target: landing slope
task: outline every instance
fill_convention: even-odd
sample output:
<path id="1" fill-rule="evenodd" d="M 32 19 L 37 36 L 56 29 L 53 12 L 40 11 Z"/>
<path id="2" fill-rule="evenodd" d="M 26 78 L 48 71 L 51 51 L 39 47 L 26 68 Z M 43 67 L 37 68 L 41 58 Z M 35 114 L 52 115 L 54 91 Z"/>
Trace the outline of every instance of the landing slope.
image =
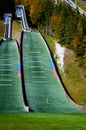
<path id="1" fill-rule="evenodd" d="M 0 113 L 5 112 L 3 113 L 14 112 L 23 112 L 24 110 L 23 100 L 22 93 L 21 83 L 20 74 L 20 70 L 19 57 L 17 45 L 15 41 L 11 40 L 7 40 L 5 41 L 3 40 L 0 44 Z"/>
<path id="2" fill-rule="evenodd" d="M 30 109 L 36 112 L 55 112 L 60 113 L 82 112 L 82 111 L 75 107 L 67 98 L 60 83 L 52 60 L 48 49 L 45 42 L 42 38 L 39 33 L 33 32 L 24 32 L 22 33 L 21 44 L 21 51 L 23 58 L 23 62 L 22 60 L 23 66 L 23 72 L 25 88 L 28 105 L 29 105 Z"/>

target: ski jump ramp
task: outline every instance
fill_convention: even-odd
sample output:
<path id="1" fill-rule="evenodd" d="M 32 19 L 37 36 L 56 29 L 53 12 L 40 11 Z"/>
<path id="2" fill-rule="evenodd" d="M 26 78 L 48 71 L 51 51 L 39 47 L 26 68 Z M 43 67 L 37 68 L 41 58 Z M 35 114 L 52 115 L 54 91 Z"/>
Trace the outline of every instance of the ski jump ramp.
<path id="1" fill-rule="evenodd" d="M 8 113 L 9 112 L 25 112 L 25 105 L 29 106 L 29 111 L 39 112 L 64 113 L 82 113 L 86 112 L 78 108 L 74 105 L 71 102 L 68 98 L 68 96 L 64 90 L 57 73 L 48 47 L 46 43 L 42 37 L 38 32 L 35 32 L 31 31 L 27 24 L 27 23 L 23 5 L 19 5 L 18 7 L 17 5 L 17 11 L 18 17 L 22 18 L 23 20 L 22 22 L 24 31 L 22 31 L 20 49 L 20 58 L 19 55 L 17 43 L 16 41 L 11 39 L 11 14 L 5 14 L 5 18 L 6 30 L 5 37 L 0 43 L 0 112 Z"/>
<path id="2" fill-rule="evenodd" d="M 24 112 L 24 108 L 22 92 L 21 82 L 20 73 L 20 62 L 19 58 L 18 51 L 17 43 L 13 40 L 3 40 L 0 44 L 0 113 L 19 112 Z"/>
<path id="3" fill-rule="evenodd" d="M 48 112 L 67 113 L 72 113 L 81 112 L 83 111 L 77 108 L 68 100 L 67 95 L 65 92 L 57 74 L 53 61 L 50 54 L 49 49 L 46 44 L 41 35 L 37 32 L 32 32 L 28 26 L 23 5 L 17 5 L 16 7 L 16 11 L 17 17 L 21 18 L 24 32 L 23 30 L 21 37 L 20 53 L 21 57 L 21 67 L 22 72 L 23 86 L 25 89 L 26 101 L 31 111 L 38 112 Z M 25 20 L 24 18 L 25 16 Z"/>
<path id="4" fill-rule="evenodd" d="M 68 99 L 66 94 L 61 84 L 59 79 L 54 65 L 48 48 L 45 42 L 39 33 L 35 32 L 22 32 L 21 44 L 22 60 L 23 73 L 26 96 L 29 107 L 31 111 L 40 112 L 48 112 L 67 113 L 71 113 L 82 112 L 82 110 L 80 110 L 73 105 Z"/>
<path id="5" fill-rule="evenodd" d="M 12 40 L 11 37 L 11 20 L 12 14 L 7 13 L 7 14 L 4 15 L 4 22 L 6 26 L 6 30 L 4 40 L 3 38 L 0 42 L 0 113 L 19 112 L 24 112 L 24 106 L 22 92 L 21 82 L 20 65 L 20 60 L 19 56 L 18 47 L 16 41 Z"/>

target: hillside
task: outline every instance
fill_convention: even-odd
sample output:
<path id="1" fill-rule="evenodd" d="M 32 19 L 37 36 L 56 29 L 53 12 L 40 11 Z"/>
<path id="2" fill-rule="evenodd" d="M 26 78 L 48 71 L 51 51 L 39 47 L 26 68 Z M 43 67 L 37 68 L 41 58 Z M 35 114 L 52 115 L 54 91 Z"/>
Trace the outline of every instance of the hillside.
<path id="1" fill-rule="evenodd" d="M 73 51 L 64 46 L 65 47 L 64 60 L 64 72 L 62 71 L 57 67 L 59 70 L 59 72 L 61 76 L 63 82 L 66 88 L 71 96 L 75 102 L 81 105 L 82 105 L 86 106 L 86 95 L 85 97 L 86 93 L 86 71 L 84 72 L 82 68 L 81 68 L 77 59 Z M 53 55 L 53 58 L 56 52 L 54 41 L 55 39 L 52 38 L 52 37 L 45 35 L 44 36 L 50 48 Z M 59 55 L 55 56 L 54 60 L 56 61 L 58 60 L 58 56 Z"/>
<path id="2" fill-rule="evenodd" d="M 61 72 L 61 76 L 65 85 L 71 96 L 75 101 L 76 102 L 82 105 L 86 105 L 86 95 L 85 97 L 86 91 L 86 73 L 84 73 L 82 69 L 79 67 L 79 63 L 76 58 L 74 52 L 71 50 L 66 48 L 65 50 L 64 61 L 64 73 Z"/>

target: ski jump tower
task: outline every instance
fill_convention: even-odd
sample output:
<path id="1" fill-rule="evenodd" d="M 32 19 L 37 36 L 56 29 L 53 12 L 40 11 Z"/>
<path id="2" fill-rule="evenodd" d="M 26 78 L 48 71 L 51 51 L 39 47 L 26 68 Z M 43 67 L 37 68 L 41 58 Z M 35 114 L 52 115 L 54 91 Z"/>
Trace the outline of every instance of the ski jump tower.
<path id="1" fill-rule="evenodd" d="M 10 13 L 5 13 L 4 16 L 4 23 L 6 26 L 5 35 L 5 39 L 11 39 L 12 31 L 12 14 Z"/>
<path id="2" fill-rule="evenodd" d="M 25 10 L 23 5 L 16 5 L 16 16 L 22 20 L 22 24 L 24 32 L 25 31 L 30 31 L 32 30 L 28 27 L 28 23 L 27 22 Z"/>

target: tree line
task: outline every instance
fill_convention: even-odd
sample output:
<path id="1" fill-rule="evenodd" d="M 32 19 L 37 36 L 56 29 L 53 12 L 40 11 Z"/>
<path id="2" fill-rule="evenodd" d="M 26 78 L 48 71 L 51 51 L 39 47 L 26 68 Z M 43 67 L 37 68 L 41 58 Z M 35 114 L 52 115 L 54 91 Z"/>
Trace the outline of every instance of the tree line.
<path id="1" fill-rule="evenodd" d="M 53 35 L 58 37 L 59 41 L 59 43 L 63 45 L 67 45 L 72 48 L 75 52 L 76 55 L 80 61 L 80 65 L 84 67 L 86 70 L 86 18 L 83 13 L 83 15 L 82 15 L 79 13 L 78 8 L 76 10 L 70 7 L 67 3 L 63 2 L 60 0 L 57 1 L 57 4 L 54 4 L 55 1 L 53 0 L 37 0 L 35 3 L 35 0 L 33 0 L 33 3 L 31 0 L 27 0 L 29 1 L 29 14 L 32 25 L 37 28 L 40 32 L 45 33 L 49 35 L 53 36 Z"/>

